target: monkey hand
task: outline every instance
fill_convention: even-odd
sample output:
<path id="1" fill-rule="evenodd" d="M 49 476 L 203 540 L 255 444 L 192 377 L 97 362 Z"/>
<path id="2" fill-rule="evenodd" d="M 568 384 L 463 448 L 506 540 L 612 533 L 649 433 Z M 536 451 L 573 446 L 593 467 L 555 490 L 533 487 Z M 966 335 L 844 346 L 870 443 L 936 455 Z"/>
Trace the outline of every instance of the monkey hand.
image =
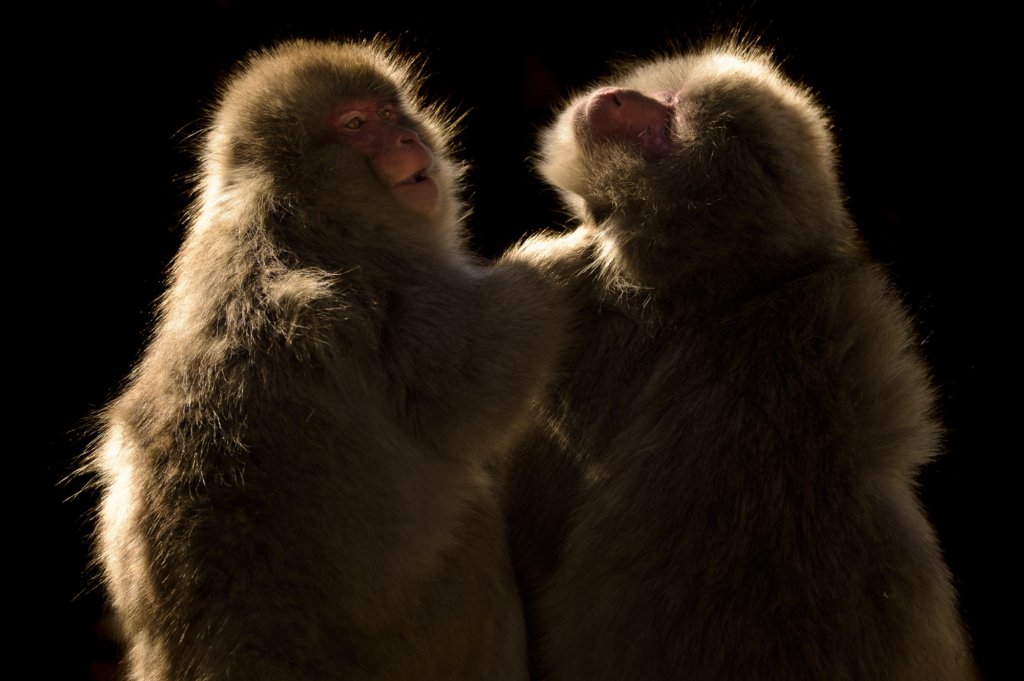
<path id="1" fill-rule="evenodd" d="M 593 277 L 594 254 L 596 242 L 594 228 L 587 226 L 581 226 L 569 233 L 559 234 L 549 231 L 536 234 L 527 238 L 508 251 L 502 258 L 502 262 L 512 262 L 525 263 L 546 277 L 573 292 L 583 290 Z"/>

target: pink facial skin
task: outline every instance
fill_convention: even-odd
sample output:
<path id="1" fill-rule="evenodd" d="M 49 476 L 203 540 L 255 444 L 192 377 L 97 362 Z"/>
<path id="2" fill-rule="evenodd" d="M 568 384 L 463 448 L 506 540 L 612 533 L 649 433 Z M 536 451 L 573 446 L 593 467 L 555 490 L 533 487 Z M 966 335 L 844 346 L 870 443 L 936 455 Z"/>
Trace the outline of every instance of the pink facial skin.
<path id="1" fill-rule="evenodd" d="M 354 148 L 366 157 L 378 178 L 386 185 L 400 205 L 420 214 L 430 214 L 435 207 L 438 199 L 438 187 L 434 179 L 425 174 L 432 169 L 434 161 L 432 153 L 420 140 L 414 131 L 401 125 L 396 107 L 392 102 L 364 100 L 347 100 L 339 103 L 330 115 L 329 124 L 340 142 Z"/>
<path id="2" fill-rule="evenodd" d="M 613 87 L 605 87 L 596 91 L 590 98 L 579 105 L 574 115 L 575 125 L 578 136 L 597 142 L 610 139 L 632 140 L 655 157 L 664 157 L 672 150 L 673 144 L 671 136 L 673 119 L 675 114 L 674 93 L 666 92 L 658 93 L 652 97 L 635 90 Z"/>

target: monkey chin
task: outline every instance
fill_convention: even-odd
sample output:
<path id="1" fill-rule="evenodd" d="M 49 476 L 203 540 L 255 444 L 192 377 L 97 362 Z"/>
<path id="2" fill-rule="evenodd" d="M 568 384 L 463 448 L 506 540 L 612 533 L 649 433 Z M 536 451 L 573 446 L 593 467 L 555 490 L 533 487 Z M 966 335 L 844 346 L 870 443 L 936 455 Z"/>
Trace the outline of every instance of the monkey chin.
<path id="1" fill-rule="evenodd" d="M 392 186 L 391 193 L 400 205 L 409 210 L 422 215 L 430 215 L 437 206 L 439 195 L 438 185 L 432 177 L 420 175 L 411 178 L 407 181 Z"/>

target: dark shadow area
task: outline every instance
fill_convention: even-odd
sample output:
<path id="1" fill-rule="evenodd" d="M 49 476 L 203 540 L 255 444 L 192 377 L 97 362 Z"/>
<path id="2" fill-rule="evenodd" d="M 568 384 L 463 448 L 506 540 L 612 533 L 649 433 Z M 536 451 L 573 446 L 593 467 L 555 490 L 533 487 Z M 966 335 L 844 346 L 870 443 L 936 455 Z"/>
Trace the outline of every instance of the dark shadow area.
<path id="1" fill-rule="evenodd" d="M 556 197 L 533 176 L 530 162 L 535 132 L 561 96 L 603 75 L 610 59 L 651 54 L 738 26 L 758 31 L 785 61 L 786 72 L 812 87 L 833 113 L 851 211 L 874 255 L 887 266 L 918 321 L 924 353 L 935 371 L 948 431 L 947 451 L 921 478 L 923 499 L 956 580 L 979 666 L 987 679 L 999 679 L 1004 650 L 994 611 L 1006 584 L 989 567 L 1002 561 L 990 540 L 997 495 L 984 474 L 999 465 L 1007 429 L 990 426 L 997 363 L 1007 354 L 990 307 L 993 238 L 979 235 L 999 225 L 984 176 L 985 155 L 1001 153 L 989 131 L 985 150 L 971 147 L 978 125 L 964 100 L 978 93 L 969 56 L 948 57 L 974 30 L 954 17 L 902 14 L 889 7 L 727 3 L 678 7 L 640 17 L 577 17 L 546 22 L 525 16 L 526 5 L 498 5 L 450 20 L 442 7 L 416 9 L 331 3 L 323 8 L 274 9 L 247 2 L 194 2 L 53 13 L 37 9 L 31 28 L 47 55 L 18 78 L 33 105 L 7 114 L 40 125 L 31 153 L 18 125 L 8 129 L 17 151 L 7 158 L 14 176 L 13 203 L 41 215 L 11 243 L 15 271 L 32 272 L 30 307 L 16 307 L 7 327 L 23 333 L 28 358 L 14 357 L 21 390 L 12 420 L 29 420 L 28 446 L 24 495 L 28 556 L 25 604 L 14 617 L 23 619 L 36 677 L 68 680 L 110 678 L 116 653 L 87 562 L 88 513 L 96 498 L 79 479 L 60 485 L 88 443 L 87 417 L 113 396 L 143 346 L 166 268 L 180 241 L 193 161 L 189 149 L 219 80 L 249 50 L 288 37 L 330 38 L 387 33 L 410 51 L 428 55 L 426 94 L 466 112 L 461 155 L 474 163 L 469 176 L 473 248 L 490 258 L 530 232 L 563 224 Z"/>

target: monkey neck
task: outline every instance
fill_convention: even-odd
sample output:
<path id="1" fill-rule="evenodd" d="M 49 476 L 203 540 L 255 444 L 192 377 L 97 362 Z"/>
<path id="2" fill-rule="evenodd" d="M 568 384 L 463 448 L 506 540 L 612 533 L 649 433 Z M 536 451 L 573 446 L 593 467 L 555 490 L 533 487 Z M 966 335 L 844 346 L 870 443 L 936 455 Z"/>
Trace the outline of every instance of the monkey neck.
<path id="1" fill-rule="evenodd" d="M 787 240 L 779 236 L 781 226 L 751 224 L 734 219 L 724 221 L 707 215 L 639 217 L 619 213 L 611 216 L 598 226 L 598 261 L 608 291 L 637 291 L 644 303 L 673 307 L 682 304 L 689 308 L 720 305 L 758 295 L 814 271 L 844 255 L 843 244 L 831 244 L 828 231 L 819 239 Z"/>

